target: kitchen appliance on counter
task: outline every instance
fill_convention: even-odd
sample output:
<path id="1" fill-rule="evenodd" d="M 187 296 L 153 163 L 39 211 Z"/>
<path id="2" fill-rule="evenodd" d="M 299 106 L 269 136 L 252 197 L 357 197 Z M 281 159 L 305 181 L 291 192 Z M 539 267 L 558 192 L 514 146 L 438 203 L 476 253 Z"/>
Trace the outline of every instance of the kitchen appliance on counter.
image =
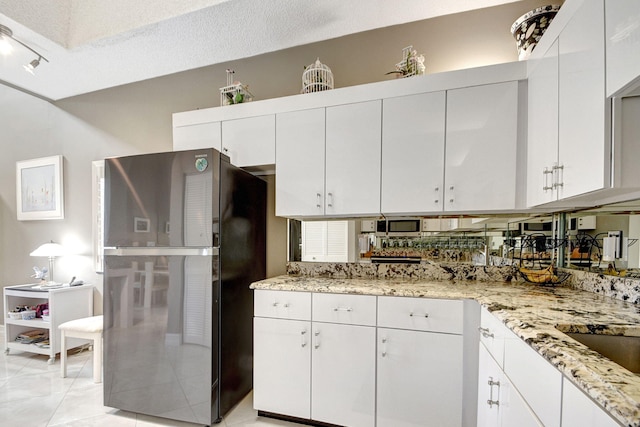
<path id="1" fill-rule="evenodd" d="M 252 389 L 253 346 L 252 341 L 253 294 L 249 287 L 251 282 L 264 279 L 266 270 L 266 182 L 230 164 L 228 157 L 212 149 L 162 153 L 106 159 L 105 165 L 104 365 L 104 405 L 118 409 L 206 425 L 216 423 Z"/>
<path id="2" fill-rule="evenodd" d="M 422 229 L 422 218 L 404 218 L 402 219 L 385 219 L 376 221 L 376 235 L 381 237 L 386 236 L 420 236 Z"/>

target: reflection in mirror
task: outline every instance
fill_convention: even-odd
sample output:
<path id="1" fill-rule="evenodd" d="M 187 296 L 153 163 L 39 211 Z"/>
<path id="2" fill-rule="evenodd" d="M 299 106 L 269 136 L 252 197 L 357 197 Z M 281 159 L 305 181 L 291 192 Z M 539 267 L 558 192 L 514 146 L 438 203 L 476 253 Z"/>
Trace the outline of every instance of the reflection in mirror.
<path id="1" fill-rule="evenodd" d="M 480 265 L 499 262 L 517 263 L 528 262 L 533 267 L 553 264 L 557 266 L 626 277 L 640 277 L 640 201 L 632 201 L 578 211 L 535 215 L 470 217 L 374 218 L 320 221 L 305 221 L 289 220 L 289 261 L 330 262 L 401 262 L 405 263 L 434 262 L 459 262 Z"/>

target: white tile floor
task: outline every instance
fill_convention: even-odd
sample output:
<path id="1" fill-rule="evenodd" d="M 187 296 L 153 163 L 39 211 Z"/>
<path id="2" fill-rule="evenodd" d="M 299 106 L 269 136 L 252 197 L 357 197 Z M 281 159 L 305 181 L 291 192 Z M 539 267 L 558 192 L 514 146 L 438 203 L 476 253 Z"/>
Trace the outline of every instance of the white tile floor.
<path id="1" fill-rule="evenodd" d="M 4 326 L 0 324 L 0 427 L 38 427 L 71 426 L 94 427 L 102 426 L 115 427 L 147 427 L 156 426 L 193 427 L 197 425 L 137 414 L 103 406 L 103 385 L 93 383 L 92 372 L 92 352 L 84 351 L 78 354 L 69 354 L 68 363 L 68 378 L 61 378 L 59 357 L 53 365 L 47 365 L 47 356 L 12 351 L 9 355 L 5 355 Z M 221 427 L 293 427 L 297 424 L 259 417 L 252 407 L 252 395 L 250 394 L 217 425 Z"/>

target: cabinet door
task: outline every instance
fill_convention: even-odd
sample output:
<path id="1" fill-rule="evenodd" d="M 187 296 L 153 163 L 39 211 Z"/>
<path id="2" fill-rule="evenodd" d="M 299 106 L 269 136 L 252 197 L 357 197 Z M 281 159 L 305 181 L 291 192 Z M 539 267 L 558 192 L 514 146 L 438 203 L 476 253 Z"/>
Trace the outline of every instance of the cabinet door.
<path id="1" fill-rule="evenodd" d="M 271 165 L 275 163 L 275 115 L 270 115 L 251 117 L 226 121 L 222 121 L 222 152 L 230 157 L 231 163 L 239 167 L 243 167 L 265 165 Z"/>
<path id="2" fill-rule="evenodd" d="M 504 376 L 502 370 L 493 359 L 482 343 L 479 343 L 479 350 L 478 390 L 477 415 L 477 427 L 498 427 L 501 413 L 500 396 L 500 390 L 499 385 L 504 382 Z"/>
<path id="3" fill-rule="evenodd" d="M 444 211 L 507 210 L 515 208 L 517 138 L 518 122 L 518 81 L 451 90 L 447 92 L 447 114 L 445 164 L 445 192 Z"/>
<path id="4" fill-rule="evenodd" d="M 377 371 L 377 427 L 460 426 L 462 421 L 462 402 L 463 340 L 461 335 L 378 328 Z"/>
<path id="5" fill-rule="evenodd" d="M 255 317 L 254 322 L 254 357 L 253 400 L 255 409 L 309 419 L 310 415 L 311 370 L 311 322 Z"/>
<path id="6" fill-rule="evenodd" d="M 381 101 L 365 102 L 326 108 L 326 188 L 325 211 L 326 215 L 378 215 L 380 211 L 380 178 L 381 166 L 380 162 L 381 144 Z"/>
<path id="7" fill-rule="evenodd" d="M 610 150 L 607 119 L 606 115 L 604 45 L 604 7 L 603 0 L 584 1 L 559 36 L 559 163 L 563 167 L 559 180 L 562 185 L 559 189 L 558 195 L 560 199 L 582 194 L 607 187 L 609 183 Z"/>
<path id="8" fill-rule="evenodd" d="M 382 142 L 381 210 L 383 214 L 412 214 L 442 211 L 444 158 L 445 102 L 445 92 L 434 92 L 402 97 L 385 99 L 383 103 Z"/>
<path id="9" fill-rule="evenodd" d="M 221 150 L 221 122 L 210 122 L 191 125 L 175 127 L 173 129 L 173 150 L 178 151 L 194 149 L 213 148 L 219 151 Z"/>
<path id="10" fill-rule="evenodd" d="M 562 427 L 613 427 L 620 425 L 610 417 L 607 413 L 588 397 L 566 378 L 563 378 L 562 409 Z"/>
<path id="11" fill-rule="evenodd" d="M 558 42 L 557 38 L 542 58 L 535 60 L 534 68 L 528 78 L 528 130 L 527 153 L 527 206 L 534 206 L 550 202 L 556 199 L 556 194 L 553 184 L 553 168 L 558 159 Z"/>
<path id="12" fill-rule="evenodd" d="M 320 108 L 279 114 L 276 117 L 276 216 L 291 217 L 320 216 L 324 214 L 325 135 L 325 108 Z"/>
<path id="13" fill-rule="evenodd" d="M 528 405 L 546 427 L 560 426 L 562 378 L 561 373 L 521 339 L 512 333 L 505 338 L 504 361 L 504 371 L 510 381 L 526 401 Z"/>
<path id="14" fill-rule="evenodd" d="M 484 345 L 480 343 L 479 352 L 478 402 L 478 408 L 477 427 L 494 427 L 498 426 L 509 427 L 515 426 L 522 427 L 543 427 L 542 423 L 536 417 L 487 350 Z"/>
<path id="15" fill-rule="evenodd" d="M 605 4 L 606 30 L 606 66 L 607 96 L 611 96 L 640 76 L 640 3 L 636 0 L 607 0 Z"/>
<path id="16" fill-rule="evenodd" d="M 355 427 L 364 426 L 373 426 L 375 421 L 375 327 L 370 327 L 313 322 L 312 383 L 312 394 L 311 415 L 314 420 L 335 424 Z"/>

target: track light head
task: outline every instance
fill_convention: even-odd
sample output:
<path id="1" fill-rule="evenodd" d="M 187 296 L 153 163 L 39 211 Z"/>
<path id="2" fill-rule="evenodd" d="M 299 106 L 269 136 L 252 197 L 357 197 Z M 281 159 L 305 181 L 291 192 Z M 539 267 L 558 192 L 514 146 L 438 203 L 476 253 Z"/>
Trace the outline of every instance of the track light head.
<path id="1" fill-rule="evenodd" d="M 33 75 L 34 75 L 35 68 L 39 66 L 41 57 L 37 58 L 39 59 L 35 59 L 30 62 L 30 63 L 23 66 L 26 71 Z"/>

